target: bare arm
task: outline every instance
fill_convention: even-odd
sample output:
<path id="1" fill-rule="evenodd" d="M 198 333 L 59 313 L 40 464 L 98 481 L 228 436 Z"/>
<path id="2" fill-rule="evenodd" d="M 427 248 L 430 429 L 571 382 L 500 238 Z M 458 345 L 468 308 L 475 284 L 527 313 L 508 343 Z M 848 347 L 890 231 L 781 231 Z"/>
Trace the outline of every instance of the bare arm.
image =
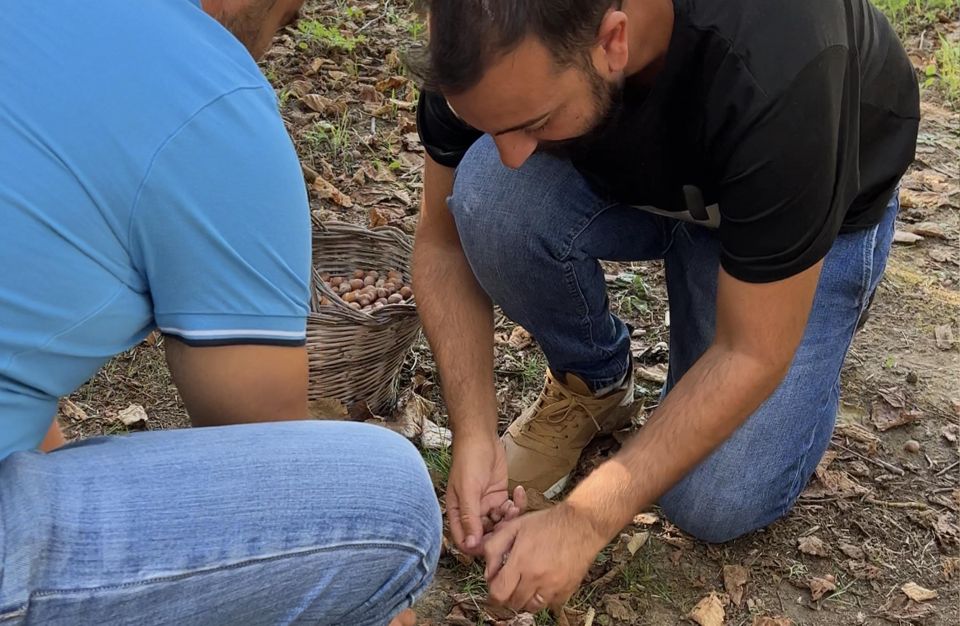
<path id="1" fill-rule="evenodd" d="M 597 551 L 641 510 L 651 504 L 730 436 L 776 388 L 786 374 L 804 332 L 818 281 L 821 263 L 799 274 L 776 283 L 752 284 L 739 281 L 721 269 L 718 286 L 716 335 L 712 345 L 678 383 L 648 422 L 620 453 L 593 472 L 570 495 L 565 503 L 587 518 L 596 531 Z"/>
<path id="2" fill-rule="evenodd" d="M 168 366 L 194 426 L 208 426 L 240 423 L 307 419 L 307 360 L 305 348 L 255 345 L 238 345 L 207 347 L 192 347 L 168 335 L 164 341 Z"/>
<path id="3" fill-rule="evenodd" d="M 443 390 L 454 432 L 461 441 L 474 435 L 496 436 L 497 412 L 493 371 L 493 323 L 492 304 L 477 282 L 466 260 L 453 218 L 446 205 L 446 199 L 452 191 L 454 170 L 440 165 L 426 156 L 423 203 L 416 236 L 413 260 L 413 275 L 419 313 L 439 368 Z"/>

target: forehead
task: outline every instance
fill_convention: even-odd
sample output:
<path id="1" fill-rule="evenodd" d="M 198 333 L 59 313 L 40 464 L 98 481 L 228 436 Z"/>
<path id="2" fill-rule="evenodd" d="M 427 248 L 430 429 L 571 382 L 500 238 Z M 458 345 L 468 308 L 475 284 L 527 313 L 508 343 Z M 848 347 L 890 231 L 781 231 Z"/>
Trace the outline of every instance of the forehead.
<path id="1" fill-rule="evenodd" d="M 494 61 L 477 84 L 463 93 L 446 96 L 451 105 L 462 118 L 472 125 L 484 131 L 500 128 L 508 128 L 525 121 L 534 116 L 549 113 L 552 107 L 563 98 L 576 83 L 576 70 L 559 66 L 544 45 L 532 37 L 526 39 L 513 50 Z"/>

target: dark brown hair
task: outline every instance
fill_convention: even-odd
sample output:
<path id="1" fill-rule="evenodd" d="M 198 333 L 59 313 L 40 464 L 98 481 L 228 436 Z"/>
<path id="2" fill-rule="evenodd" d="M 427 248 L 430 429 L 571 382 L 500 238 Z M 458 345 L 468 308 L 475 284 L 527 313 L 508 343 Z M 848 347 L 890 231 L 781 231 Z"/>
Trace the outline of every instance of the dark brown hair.
<path id="1" fill-rule="evenodd" d="M 417 5 L 429 18 L 429 42 L 425 49 L 412 51 L 407 58 L 409 69 L 429 89 L 459 94 L 475 85 L 489 66 L 499 57 L 511 51 L 529 35 L 536 36 L 552 53 L 559 66 L 568 66 L 583 62 L 591 46 L 596 42 L 598 28 L 606 12 L 613 7 L 619 8 L 622 0 L 417 0 Z"/>

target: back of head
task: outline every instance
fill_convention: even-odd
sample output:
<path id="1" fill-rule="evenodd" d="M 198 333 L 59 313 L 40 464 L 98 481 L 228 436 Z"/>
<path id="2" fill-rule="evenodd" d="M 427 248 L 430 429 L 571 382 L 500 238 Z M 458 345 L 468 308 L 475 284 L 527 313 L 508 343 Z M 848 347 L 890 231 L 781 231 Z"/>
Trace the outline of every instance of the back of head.
<path id="1" fill-rule="evenodd" d="M 538 38 L 551 53 L 561 67 L 584 63 L 590 47 L 596 42 L 597 30 L 606 12 L 613 7 L 619 7 L 621 0 L 419 0 L 418 4 L 429 16 L 429 43 L 427 49 L 410 60 L 411 69 L 423 82 L 427 88 L 450 94 L 462 93 L 479 82 L 487 68 L 499 57 L 511 51 L 530 35 Z"/>

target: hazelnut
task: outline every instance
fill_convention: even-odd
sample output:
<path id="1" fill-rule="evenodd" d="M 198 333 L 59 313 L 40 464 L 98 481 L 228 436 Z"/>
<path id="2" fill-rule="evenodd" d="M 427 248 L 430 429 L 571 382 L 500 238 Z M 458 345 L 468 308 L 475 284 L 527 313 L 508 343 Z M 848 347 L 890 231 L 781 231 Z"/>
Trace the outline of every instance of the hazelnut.
<path id="1" fill-rule="evenodd" d="M 356 300 L 361 306 L 366 307 L 370 305 L 373 301 L 368 295 L 364 294 L 359 296 Z"/>
<path id="2" fill-rule="evenodd" d="M 328 272 L 323 272 L 319 275 L 323 281 L 328 282 L 331 280 L 331 274 Z"/>
<path id="3" fill-rule="evenodd" d="M 355 290 L 362 288 L 364 285 L 363 280 L 358 278 L 353 278 L 349 283 L 351 288 Z"/>
<path id="4" fill-rule="evenodd" d="M 381 298 L 383 299 L 387 298 L 390 294 L 389 293 L 385 288 L 381 287 L 376 289 L 376 294 L 377 298 Z"/>
<path id="5" fill-rule="evenodd" d="M 387 299 L 389 304 L 397 304 L 403 302 L 403 296 L 397 293 L 393 293 Z"/>
<path id="6" fill-rule="evenodd" d="M 395 270 L 388 270 L 387 275 L 388 279 L 398 282 L 402 281 L 402 274 Z"/>
<path id="7" fill-rule="evenodd" d="M 351 303 L 355 302 L 357 299 L 357 295 L 355 291 L 351 291 L 344 294 L 342 298 L 344 302 Z"/>
<path id="8" fill-rule="evenodd" d="M 338 290 L 341 295 L 353 290 L 348 282 L 343 282 L 339 285 Z"/>
<path id="9" fill-rule="evenodd" d="M 373 286 L 376 281 L 376 279 L 372 276 L 367 275 L 363 280 L 363 284 L 367 286 Z"/>
<path id="10" fill-rule="evenodd" d="M 375 286 L 379 288 L 384 286 L 383 285 L 387 282 L 385 278 L 380 278 L 375 282 Z"/>
<path id="11" fill-rule="evenodd" d="M 360 311 L 362 307 L 359 303 L 355 302 L 350 302 L 349 305 L 352 309 L 359 311 Z"/>
<path id="12" fill-rule="evenodd" d="M 367 278 L 373 278 L 375 282 L 379 277 L 379 272 L 375 270 L 371 270 L 366 273 Z"/>
<path id="13" fill-rule="evenodd" d="M 330 300 L 326 296 L 322 296 L 320 300 L 320 306 L 326 306 L 330 305 Z"/>
<path id="14" fill-rule="evenodd" d="M 339 287 L 342 282 L 343 282 L 343 278 L 339 276 L 335 276 L 331 278 L 330 277 L 329 283 L 331 287 Z"/>
<path id="15" fill-rule="evenodd" d="M 365 272 L 359 269 L 354 271 L 353 276 L 354 279 L 363 279 L 365 276 Z"/>
<path id="16" fill-rule="evenodd" d="M 408 286 L 405 285 L 400 288 L 399 293 L 404 299 L 410 298 L 413 294 L 413 290 Z"/>
<path id="17" fill-rule="evenodd" d="M 391 282 L 388 282 L 383 285 L 384 290 L 385 289 L 391 293 L 395 292 L 397 288 L 395 283 Z"/>
<path id="18" fill-rule="evenodd" d="M 386 298 L 380 298 L 374 303 L 384 306 L 388 304 L 389 304 L 388 299 Z"/>

